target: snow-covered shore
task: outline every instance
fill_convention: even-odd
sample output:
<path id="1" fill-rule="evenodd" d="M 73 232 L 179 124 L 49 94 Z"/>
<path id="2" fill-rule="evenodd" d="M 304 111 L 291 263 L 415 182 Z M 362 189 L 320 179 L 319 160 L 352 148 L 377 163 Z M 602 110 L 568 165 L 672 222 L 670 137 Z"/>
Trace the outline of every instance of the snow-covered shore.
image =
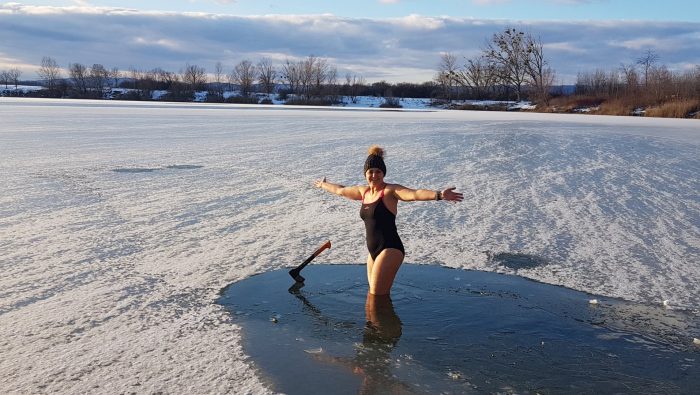
<path id="1" fill-rule="evenodd" d="M 407 262 L 512 273 L 589 292 L 652 304 L 668 299 L 672 307 L 698 312 L 700 237 L 700 138 L 696 121 L 565 115 L 455 111 L 396 111 L 227 105 L 21 99 L 1 98 L 0 107 L 0 263 L 4 275 L 0 281 L 0 387 L 3 393 L 267 393 L 241 346 L 241 330 L 214 301 L 223 286 L 263 271 L 298 264 L 321 240 L 332 239 L 335 247 L 318 260 L 327 263 L 361 263 L 365 259 L 363 232 L 356 205 L 310 188 L 313 180 L 323 176 L 344 184 L 360 183 L 366 147 L 375 142 L 387 147 L 388 180 L 414 187 L 437 188 L 455 184 L 467 200 L 459 205 L 428 202 L 401 205 L 398 221 L 407 251 Z M 501 266 L 489 258 L 498 252 L 515 252 L 543 258 L 547 265 L 517 270 Z"/>

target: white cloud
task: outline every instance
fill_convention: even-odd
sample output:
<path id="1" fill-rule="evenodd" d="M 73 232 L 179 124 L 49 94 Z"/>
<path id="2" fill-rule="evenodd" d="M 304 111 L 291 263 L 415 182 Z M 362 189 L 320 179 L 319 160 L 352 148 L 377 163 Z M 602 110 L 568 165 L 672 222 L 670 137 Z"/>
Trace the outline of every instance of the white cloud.
<path id="1" fill-rule="evenodd" d="M 628 49 L 642 51 L 646 49 L 661 50 L 678 49 L 678 44 L 675 40 L 669 39 L 650 37 L 639 37 L 621 41 L 615 40 L 610 41 L 610 45 Z"/>
<path id="2" fill-rule="evenodd" d="M 380 3 L 385 4 L 396 4 L 400 3 L 400 0 L 379 0 Z"/>
<path id="3" fill-rule="evenodd" d="M 182 44 L 175 41 L 164 38 L 155 38 L 134 37 L 133 42 L 138 45 L 148 46 L 161 47 L 173 50 L 181 50 L 184 48 Z"/>
<path id="4" fill-rule="evenodd" d="M 430 30 L 436 30 L 445 27 L 445 18 L 430 17 L 426 17 L 418 15 L 410 15 L 405 17 L 399 18 L 390 19 L 389 22 L 396 25 L 402 26 L 409 29 Z"/>
<path id="5" fill-rule="evenodd" d="M 577 54 L 582 54 L 587 51 L 572 42 L 552 42 L 544 44 L 543 45 L 545 51 L 549 51 L 566 53 Z"/>
<path id="6" fill-rule="evenodd" d="M 40 7 L 0 3 L 0 53 L 11 54 L 16 65 L 38 65 L 44 55 L 53 57 L 63 66 L 75 62 L 89 65 L 96 63 L 123 69 L 133 66 L 146 70 L 157 67 L 178 72 L 186 63 L 200 65 L 209 70 L 220 60 L 228 69 L 243 58 L 254 60 L 267 56 L 281 63 L 285 58 L 298 59 L 312 54 L 332 59 L 343 76 L 347 70 L 361 70 L 368 81 L 378 80 L 422 82 L 433 75 L 441 52 L 452 52 L 462 61 L 479 53 L 491 35 L 511 25 L 541 37 L 550 63 L 561 78 L 571 81 L 579 71 L 614 68 L 621 63 L 628 63 L 640 56 L 640 50 L 650 47 L 659 53 L 661 62 L 669 65 L 684 64 L 700 64 L 700 23 L 614 22 L 529 22 L 525 26 L 516 21 L 412 16 L 388 19 L 346 18 L 329 15 L 275 15 L 246 17 L 197 13 L 149 12 L 119 8 L 81 7 Z M 34 71 L 29 66 L 23 76 L 27 77 Z"/>

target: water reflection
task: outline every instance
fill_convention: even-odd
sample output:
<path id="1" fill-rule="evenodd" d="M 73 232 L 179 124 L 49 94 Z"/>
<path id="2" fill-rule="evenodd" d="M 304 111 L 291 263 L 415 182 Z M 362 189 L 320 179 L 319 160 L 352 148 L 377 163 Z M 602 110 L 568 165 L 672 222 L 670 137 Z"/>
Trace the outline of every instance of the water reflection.
<path id="1" fill-rule="evenodd" d="M 394 308 L 393 303 L 389 295 L 373 295 L 368 292 L 365 304 L 365 313 L 366 321 L 362 334 L 361 341 L 355 344 L 353 357 L 346 357 L 330 355 L 322 351 L 311 354 L 316 361 L 345 368 L 361 378 L 361 386 L 357 393 L 364 394 L 397 393 L 406 394 L 415 393 L 411 386 L 401 381 L 393 372 L 395 364 L 392 352 L 402 336 L 402 323 Z M 299 298 L 312 316 L 325 324 L 330 321 L 301 293 L 302 285 L 295 284 L 288 291 Z"/>
<path id="2" fill-rule="evenodd" d="M 700 385 L 697 347 L 691 341 L 699 336 L 697 315 L 656 306 L 646 306 L 597 296 L 598 304 L 590 305 L 591 295 L 501 274 L 440 268 L 426 265 L 408 265 L 402 268 L 402 278 L 396 283 L 392 298 L 374 298 L 366 293 L 364 265 L 313 265 L 308 272 L 321 281 L 310 282 L 303 288 L 290 288 L 288 270 L 268 272 L 237 283 L 226 289 L 220 301 L 244 327 L 244 347 L 273 391 L 290 394 L 438 393 L 696 393 Z"/>

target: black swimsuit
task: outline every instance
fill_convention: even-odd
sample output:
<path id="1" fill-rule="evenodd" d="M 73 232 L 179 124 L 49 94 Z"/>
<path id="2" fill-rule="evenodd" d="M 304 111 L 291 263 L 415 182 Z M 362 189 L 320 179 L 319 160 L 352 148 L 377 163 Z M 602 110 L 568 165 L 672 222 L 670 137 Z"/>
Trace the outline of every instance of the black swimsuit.
<path id="1" fill-rule="evenodd" d="M 393 248 L 401 251 L 405 256 L 405 250 L 398 234 L 395 222 L 396 217 L 386 206 L 383 201 L 384 195 L 384 190 L 382 190 L 379 198 L 375 201 L 371 203 L 364 203 L 364 198 L 369 189 L 363 194 L 363 203 L 360 212 L 360 216 L 364 221 L 366 229 L 366 239 L 368 250 L 374 261 L 385 248 Z"/>

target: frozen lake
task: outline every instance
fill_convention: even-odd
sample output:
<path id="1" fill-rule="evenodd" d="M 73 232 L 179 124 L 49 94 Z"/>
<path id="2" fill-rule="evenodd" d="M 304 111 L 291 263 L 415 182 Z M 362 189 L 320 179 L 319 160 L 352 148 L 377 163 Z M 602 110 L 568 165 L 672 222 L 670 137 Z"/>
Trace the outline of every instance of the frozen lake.
<path id="1" fill-rule="evenodd" d="M 324 240 L 332 239 L 334 248 L 317 259 L 325 263 L 360 263 L 365 261 L 364 229 L 357 204 L 311 188 L 313 180 L 323 177 L 342 184 L 360 184 L 367 146 L 376 143 L 387 148 L 387 181 L 431 190 L 454 185 L 466 195 L 464 203 L 424 202 L 400 204 L 397 221 L 407 253 L 405 262 L 509 273 L 582 291 L 652 305 L 668 301 L 670 307 L 700 316 L 700 128 L 699 121 L 493 112 L 341 110 L 189 104 L 17 99 L 1 98 L 0 103 L 0 312 L 0 389 L 4 392 L 263 392 L 263 385 L 240 347 L 240 329 L 215 301 L 222 287 L 261 272 L 298 264 Z"/>

